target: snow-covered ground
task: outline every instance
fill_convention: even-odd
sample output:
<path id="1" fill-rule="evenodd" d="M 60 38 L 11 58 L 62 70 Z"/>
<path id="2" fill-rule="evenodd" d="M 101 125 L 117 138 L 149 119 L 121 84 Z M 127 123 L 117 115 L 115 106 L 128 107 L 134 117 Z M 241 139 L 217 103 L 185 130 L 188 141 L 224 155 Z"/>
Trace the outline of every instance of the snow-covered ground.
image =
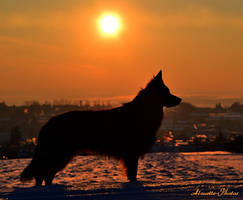
<path id="1" fill-rule="evenodd" d="M 153 153 L 147 154 L 144 158 L 139 161 L 138 182 L 129 184 L 123 176 L 117 161 L 103 157 L 87 156 L 77 156 L 64 170 L 57 174 L 53 185 L 45 187 L 35 187 L 33 182 L 23 184 L 19 180 L 19 174 L 30 161 L 29 159 L 0 160 L 0 199 L 16 199 L 20 200 L 37 199 L 84 199 L 95 200 L 112 199 L 116 200 L 127 199 L 140 199 L 144 200 L 157 199 L 234 199 L 243 199 L 243 154 L 233 154 L 225 152 L 206 152 L 202 153 Z M 195 195 L 200 193 L 202 195 Z"/>

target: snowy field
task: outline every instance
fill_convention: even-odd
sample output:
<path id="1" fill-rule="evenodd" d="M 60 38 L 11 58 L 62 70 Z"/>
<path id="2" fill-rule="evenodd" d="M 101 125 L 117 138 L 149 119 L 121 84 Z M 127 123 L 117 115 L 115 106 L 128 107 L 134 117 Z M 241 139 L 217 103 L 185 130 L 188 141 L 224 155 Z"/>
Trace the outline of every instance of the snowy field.
<path id="1" fill-rule="evenodd" d="M 134 183 L 128 183 L 120 170 L 118 162 L 104 157 L 86 156 L 81 156 L 77 157 L 62 171 L 57 174 L 53 185 L 46 187 L 35 187 L 33 182 L 22 184 L 19 180 L 19 174 L 30 161 L 29 159 L 0 160 L 0 199 L 16 199 L 20 200 L 39 199 L 70 199 L 107 200 L 111 199 L 118 200 L 142 199 L 140 200 L 181 199 L 234 199 L 236 200 L 243 199 L 243 154 L 233 154 L 225 152 L 205 152 L 203 153 L 153 153 L 147 154 L 144 158 L 139 161 L 138 182 Z"/>

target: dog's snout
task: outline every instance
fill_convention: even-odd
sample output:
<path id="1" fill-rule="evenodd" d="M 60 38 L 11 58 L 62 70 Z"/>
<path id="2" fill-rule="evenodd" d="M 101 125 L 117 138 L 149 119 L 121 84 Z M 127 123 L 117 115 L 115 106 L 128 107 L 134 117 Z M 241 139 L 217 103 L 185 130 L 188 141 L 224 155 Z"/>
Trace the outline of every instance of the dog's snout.
<path id="1" fill-rule="evenodd" d="M 178 97 L 177 96 L 177 100 L 178 104 L 176 105 L 179 105 L 181 103 L 182 99 Z"/>
<path id="2" fill-rule="evenodd" d="M 175 106 L 180 104 L 182 100 L 182 99 L 176 96 L 172 95 L 172 96 L 171 100 L 173 105 L 171 106 Z"/>
<path id="3" fill-rule="evenodd" d="M 181 103 L 182 99 L 176 96 L 172 95 L 170 95 L 170 97 L 165 100 L 164 105 L 164 106 L 169 107 L 171 107 L 179 105 Z"/>

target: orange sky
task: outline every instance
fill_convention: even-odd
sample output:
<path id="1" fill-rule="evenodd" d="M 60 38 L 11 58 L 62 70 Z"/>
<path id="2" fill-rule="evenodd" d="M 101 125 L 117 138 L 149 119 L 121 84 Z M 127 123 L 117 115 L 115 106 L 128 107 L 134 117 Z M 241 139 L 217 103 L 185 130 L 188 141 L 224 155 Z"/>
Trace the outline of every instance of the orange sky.
<path id="1" fill-rule="evenodd" d="M 12 0 L 10 1 L 0 1 L 0 100 L 4 100 L 8 103 L 19 103 L 25 100 L 48 100 L 64 98 L 68 99 L 99 98 L 119 98 L 134 95 L 162 68 L 165 81 L 174 93 L 181 96 L 196 95 L 209 95 L 224 97 L 243 97 L 243 8 L 243 0 L 190 0 L 186 1 L 178 0 L 159 0 L 151 1 L 139 0 L 127 1 L 51 0 L 34 1 L 28 0 Z M 96 21 L 105 12 L 115 12 L 121 17 L 123 27 L 116 37 L 105 37 L 100 34 Z"/>

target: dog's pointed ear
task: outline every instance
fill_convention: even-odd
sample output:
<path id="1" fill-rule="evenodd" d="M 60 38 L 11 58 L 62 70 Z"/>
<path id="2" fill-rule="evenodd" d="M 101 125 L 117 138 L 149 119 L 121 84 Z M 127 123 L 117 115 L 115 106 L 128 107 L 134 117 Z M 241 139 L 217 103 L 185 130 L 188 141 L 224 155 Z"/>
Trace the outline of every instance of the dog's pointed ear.
<path id="1" fill-rule="evenodd" d="M 155 80 L 156 79 L 162 80 L 162 70 L 158 71 L 160 72 L 155 76 Z"/>
<path id="2" fill-rule="evenodd" d="M 162 82 L 163 84 L 162 77 L 162 71 L 160 70 L 158 74 L 155 76 L 153 78 L 147 85 L 146 88 L 148 88 L 154 85 L 158 85 L 157 84 Z"/>

